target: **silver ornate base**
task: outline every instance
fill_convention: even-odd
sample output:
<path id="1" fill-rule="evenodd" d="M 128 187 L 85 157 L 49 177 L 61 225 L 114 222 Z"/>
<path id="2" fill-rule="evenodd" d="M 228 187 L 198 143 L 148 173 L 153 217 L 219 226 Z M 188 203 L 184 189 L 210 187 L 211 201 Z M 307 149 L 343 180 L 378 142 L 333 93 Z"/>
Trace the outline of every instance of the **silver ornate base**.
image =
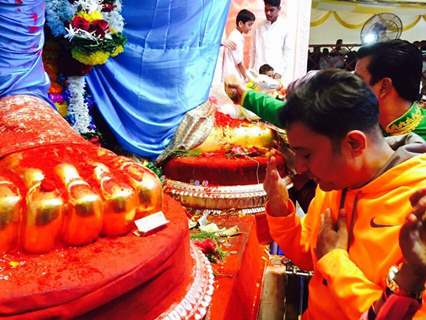
<path id="1" fill-rule="evenodd" d="M 256 211 L 256 208 L 263 208 L 266 201 L 266 194 L 263 188 L 263 184 L 230 186 L 198 186 L 178 181 L 167 179 L 165 183 L 164 191 L 180 201 L 186 207 L 197 209 L 208 209 L 220 211 L 227 210 L 243 210 Z M 284 177 L 285 182 L 290 189 L 292 187 L 292 183 L 289 177 Z"/>

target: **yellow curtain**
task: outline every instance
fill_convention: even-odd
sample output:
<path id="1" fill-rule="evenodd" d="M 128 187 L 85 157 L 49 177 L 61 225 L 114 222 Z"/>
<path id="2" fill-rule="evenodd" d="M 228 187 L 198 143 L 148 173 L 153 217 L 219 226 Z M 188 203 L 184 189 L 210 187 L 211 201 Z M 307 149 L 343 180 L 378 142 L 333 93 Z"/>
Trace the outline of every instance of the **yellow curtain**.
<path id="1" fill-rule="evenodd" d="M 342 12 L 337 13 L 336 11 L 328 11 L 324 12 L 319 10 L 312 10 L 310 27 L 317 27 L 327 22 L 331 15 L 335 18 L 338 23 L 344 27 L 350 29 L 361 29 L 364 24 L 374 15 L 370 14 L 358 14 Z M 426 22 L 426 15 L 419 15 L 415 16 L 413 20 L 409 22 L 403 20 L 403 31 L 407 31 L 411 29 L 417 25 L 422 17 Z"/>
<path id="2" fill-rule="evenodd" d="M 363 2 L 355 1 L 327 0 L 312 0 L 312 8 L 322 10 L 338 11 L 339 13 L 343 11 L 349 11 L 353 13 L 370 14 L 375 14 L 385 12 L 391 12 L 396 14 L 407 15 L 424 15 L 426 10 L 424 3 L 404 3 L 396 1 L 391 5 L 380 5 L 380 1 L 377 3 L 368 4 L 366 0 L 363 4 Z M 392 1 L 388 1 L 389 4 Z"/>
<path id="3" fill-rule="evenodd" d="M 333 12 L 333 15 L 337 22 L 346 28 L 351 29 L 360 29 L 365 23 L 368 19 L 368 18 L 358 23 L 350 23 L 342 19 L 337 12 Z"/>
<path id="4" fill-rule="evenodd" d="M 319 18 L 314 20 L 313 20 L 311 16 L 311 20 L 310 25 L 312 27 L 316 27 L 321 25 L 327 21 L 331 15 L 333 13 L 330 11 L 326 12 Z"/>
<path id="5" fill-rule="evenodd" d="M 411 23 L 407 24 L 403 24 L 403 31 L 405 31 L 409 30 L 415 26 L 417 25 L 417 24 L 420 20 L 422 16 L 421 17 L 420 15 L 416 17 Z"/>

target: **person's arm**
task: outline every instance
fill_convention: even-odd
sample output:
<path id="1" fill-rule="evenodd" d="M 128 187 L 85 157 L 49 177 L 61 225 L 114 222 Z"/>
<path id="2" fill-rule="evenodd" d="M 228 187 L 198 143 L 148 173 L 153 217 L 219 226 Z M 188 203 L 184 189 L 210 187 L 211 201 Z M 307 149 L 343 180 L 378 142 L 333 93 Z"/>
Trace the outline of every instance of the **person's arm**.
<path id="1" fill-rule="evenodd" d="M 413 194 L 410 199 L 413 209 L 401 229 L 399 237 L 399 242 L 404 258 L 404 262 L 399 270 L 395 273 L 391 269 L 387 280 L 389 288 L 383 293 L 382 298 L 371 306 L 368 312 L 370 318 L 378 320 L 407 320 L 412 318 L 416 312 L 421 306 L 421 297 L 425 287 L 426 277 L 426 189 L 422 189 Z"/>
<path id="2" fill-rule="evenodd" d="M 311 231 L 310 223 L 312 215 L 307 214 L 303 219 L 299 219 L 295 213 L 295 207 L 293 203 L 289 198 L 286 185 L 280 176 L 276 167 L 276 162 L 275 157 L 271 157 L 268 163 L 267 173 L 264 182 L 264 188 L 267 194 L 266 215 L 271 236 L 278 244 L 286 256 L 292 260 L 296 265 L 305 270 L 313 270 L 313 263 L 309 243 Z"/>
<path id="3" fill-rule="evenodd" d="M 227 39 L 224 39 L 221 44 L 221 46 L 222 46 L 227 49 L 232 50 L 236 50 L 237 46 L 235 42 L 231 40 Z"/>
<path id="4" fill-rule="evenodd" d="M 294 204 L 290 201 L 289 205 L 291 212 L 286 216 L 272 216 L 273 212 L 270 208 L 266 207 L 267 219 L 269 228 L 272 239 L 279 245 L 286 257 L 288 257 L 297 266 L 304 270 L 314 270 L 313 262 L 309 244 L 310 223 L 308 215 L 302 218 L 296 216 Z"/>
<path id="5" fill-rule="evenodd" d="M 348 252 L 349 236 L 348 229 L 346 225 L 346 214 L 344 209 L 340 209 L 338 217 L 335 223 L 332 217 L 332 211 L 329 209 L 322 214 L 318 232 L 315 250 L 317 261 L 316 266 L 316 270 L 323 279 L 322 284 L 328 287 L 329 291 L 334 297 L 335 302 L 345 314 L 347 319 L 358 319 L 363 312 L 368 309 L 373 302 L 380 298 L 383 289 L 377 284 L 371 281 L 350 257 Z"/>
<path id="6" fill-rule="evenodd" d="M 225 91 L 234 103 L 238 104 L 258 115 L 262 119 L 280 127 L 281 123 L 279 117 L 280 110 L 286 105 L 286 102 L 281 100 L 276 99 L 266 94 L 247 89 L 239 80 L 234 77 L 225 78 Z"/>
<path id="7" fill-rule="evenodd" d="M 232 57 L 235 67 L 239 72 L 242 77 L 246 80 L 247 79 L 246 70 L 243 64 L 244 57 L 244 53 L 243 42 L 237 41 L 235 30 L 234 32 L 228 40 L 231 41 L 236 45 L 234 50 L 227 49 L 230 54 Z"/>
<path id="8" fill-rule="evenodd" d="M 373 302 L 379 299 L 383 291 L 382 287 L 368 279 L 361 269 L 351 260 L 347 251 L 343 249 L 334 249 L 322 257 L 316 264 L 317 270 L 321 275 L 323 279 L 323 284 L 327 286 L 334 297 L 336 302 L 346 315 L 348 319 L 358 319 L 363 311 L 368 309 Z"/>
<path id="9" fill-rule="evenodd" d="M 253 112 L 257 115 L 264 120 L 269 122 L 279 127 L 283 126 L 282 125 L 279 116 L 281 109 L 285 107 L 286 103 L 285 101 L 282 101 L 263 93 L 252 91 L 254 90 L 247 90 L 243 96 L 242 99 L 241 105 L 245 108 Z"/>
<path id="10" fill-rule="evenodd" d="M 243 78 L 247 80 L 246 68 L 244 66 L 242 62 L 241 62 L 236 65 L 236 66 L 240 73 L 243 77 Z"/>
<path id="11" fill-rule="evenodd" d="M 350 319 L 358 319 L 361 313 L 369 309 L 373 302 L 377 313 L 378 309 L 376 301 L 382 296 L 383 290 L 379 285 L 370 281 L 363 272 L 350 258 L 347 249 L 347 229 L 345 219 L 339 219 L 339 223 L 335 226 L 323 222 L 318 235 L 316 253 L 318 260 L 316 269 L 322 276 L 331 293 L 335 296 L 335 300 Z M 426 189 L 423 189 L 424 200 L 413 201 L 413 197 L 410 199 L 417 215 L 411 224 L 405 222 L 400 232 L 400 245 L 405 261 L 403 266 L 395 279 L 401 289 L 400 294 L 413 297 L 424 287 L 426 276 L 426 231 L 424 227 L 424 222 L 419 222 L 422 215 L 426 210 Z M 409 305 L 406 311 L 411 312 L 413 307 Z M 402 237 L 406 241 L 401 241 Z M 417 199 L 419 193 L 416 193 Z M 398 318 L 402 320 L 407 318 Z"/>

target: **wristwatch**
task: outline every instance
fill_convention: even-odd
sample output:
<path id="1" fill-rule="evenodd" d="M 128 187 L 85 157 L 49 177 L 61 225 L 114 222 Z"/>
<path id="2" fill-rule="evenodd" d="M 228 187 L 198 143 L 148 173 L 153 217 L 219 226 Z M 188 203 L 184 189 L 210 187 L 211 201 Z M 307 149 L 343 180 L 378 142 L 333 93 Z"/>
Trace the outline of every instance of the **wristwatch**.
<path id="1" fill-rule="evenodd" d="M 400 269 L 396 266 L 391 266 L 388 273 L 386 280 L 386 284 L 388 289 L 389 290 L 394 294 L 413 298 L 421 302 L 423 294 L 423 290 L 418 291 L 408 292 L 402 288 L 401 289 L 399 285 L 395 280 L 396 276 Z"/>

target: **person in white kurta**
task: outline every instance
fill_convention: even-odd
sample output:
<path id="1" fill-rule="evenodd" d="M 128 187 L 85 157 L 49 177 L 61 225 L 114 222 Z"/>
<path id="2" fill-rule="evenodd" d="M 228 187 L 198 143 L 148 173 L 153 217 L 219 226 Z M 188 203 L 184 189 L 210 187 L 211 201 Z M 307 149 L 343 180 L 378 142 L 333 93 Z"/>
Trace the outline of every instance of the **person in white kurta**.
<path id="1" fill-rule="evenodd" d="M 224 79 L 231 75 L 236 77 L 240 80 L 245 80 L 246 75 L 242 73 L 238 67 L 238 65 L 242 64 L 244 59 L 244 37 L 242 33 L 235 28 L 229 35 L 227 39 L 235 43 L 236 47 L 234 50 L 231 50 L 224 47 L 223 75 Z"/>
<path id="2" fill-rule="evenodd" d="M 235 48 L 231 49 L 226 47 L 224 49 L 223 72 L 223 79 L 224 79 L 230 76 L 234 76 L 243 81 L 247 79 L 246 70 L 243 64 L 244 58 L 244 35 L 250 32 L 255 21 L 255 17 L 253 13 L 243 8 L 238 14 L 236 19 L 236 23 L 237 27 L 230 33 L 226 41 L 231 42 L 235 44 Z"/>
<path id="3" fill-rule="evenodd" d="M 291 59 L 292 59 L 291 49 L 288 31 L 284 18 L 280 16 L 281 5 L 279 0 L 264 0 L 266 20 L 260 22 L 254 31 L 252 47 L 250 67 L 256 71 L 258 71 L 261 66 L 265 64 L 271 65 L 277 73 L 281 74 L 284 80 L 290 76 Z"/>

